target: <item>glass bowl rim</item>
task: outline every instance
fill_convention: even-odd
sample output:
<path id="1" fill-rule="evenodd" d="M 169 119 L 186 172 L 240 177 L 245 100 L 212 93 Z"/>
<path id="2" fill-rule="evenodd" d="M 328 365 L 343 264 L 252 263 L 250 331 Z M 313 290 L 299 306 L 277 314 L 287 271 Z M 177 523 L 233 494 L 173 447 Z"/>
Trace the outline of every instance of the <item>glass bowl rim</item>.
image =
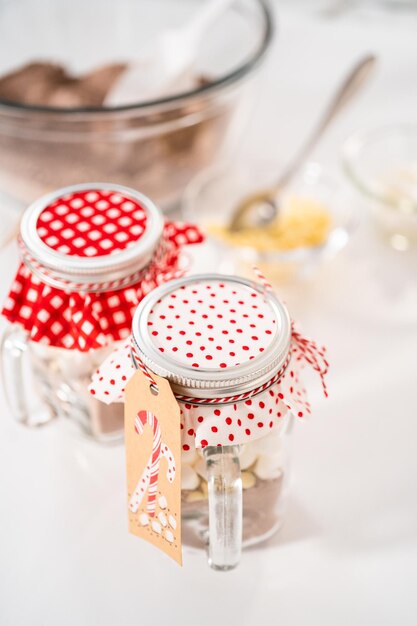
<path id="1" fill-rule="evenodd" d="M 31 113 L 30 112 L 47 114 L 49 113 L 62 115 L 64 117 L 69 117 L 73 114 L 99 114 L 107 115 L 122 112 L 146 111 L 155 107 L 181 104 L 187 102 L 197 96 L 214 93 L 238 82 L 258 66 L 269 49 L 275 34 L 275 22 L 272 9 L 269 0 L 253 0 L 259 7 L 263 25 L 263 30 L 261 42 L 251 57 L 233 70 L 210 83 L 191 90 L 165 97 L 142 102 L 135 104 L 107 107 L 72 107 L 68 108 L 26 104 L 9 100 L 0 100 L 0 111 L 11 111 L 23 113 Z"/>
<path id="2" fill-rule="evenodd" d="M 358 169 L 356 165 L 358 157 L 362 152 L 377 139 L 398 132 L 403 136 L 407 136 L 411 133 L 417 137 L 417 124 L 411 123 L 389 124 L 365 130 L 356 131 L 349 136 L 343 143 L 341 153 L 342 168 L 348 179 L 356 189 L 369 198 L 376 200 L 386 208 L 393 211 L 398 211 L 398 203 L 389 200 L 385 194 L 377 192 L 372 186 L 367 184 L 367 177 L 358 175 Z M 415 211 L 417 211 L 417 203 L 413 203 Z"/>

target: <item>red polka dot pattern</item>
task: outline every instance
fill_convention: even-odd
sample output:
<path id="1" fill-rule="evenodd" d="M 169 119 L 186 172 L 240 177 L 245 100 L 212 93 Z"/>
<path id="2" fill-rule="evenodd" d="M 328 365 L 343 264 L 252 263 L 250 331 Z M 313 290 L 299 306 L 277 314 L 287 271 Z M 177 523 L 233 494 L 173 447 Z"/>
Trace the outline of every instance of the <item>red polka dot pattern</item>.
<path id="1" fill-rule="evenodd" d="M 135 244 L 145 233 L 148 216 L 144 208 L 136 201 L 128 197 L 110 190 L 96 190 L 92 189 L 73 193 L 59 198 L 43 210 L 40 214 L 37 221 L 37 232 L 42 242 L 52 249 L 68 256 L 88 257 L 105 256 L 119 252 Z"/>
<path id="2" fill-rule="evenodd" d="M 188 449 L 184 446 L 203 448 L 207 445 L 217 445 L 244 444 L 281 429 L 284 419 L 290 411 L 299 418 L 310 412 L 310 406 L 306 398 L 306 392 L 299 379 L 299 373 L 302 366 L 297 346 L 293 345 L 291 349 L 293 357 L 288 368 L 280 381 L 256 396 L 239 402 L 216 406 L 187 403 L 180 403 L 181 417 L 181 436 L 183 449 Z M 131 360 L 130 339 L 124 346 L 111 354 L 93 376 L 90 391 L 95 397 L 108 404 L 117 401 L 123 401 L 126 382 L 136 371 Z"/>
<path id="3" fill-rule="evenodd" d="M 192 282 L 175 284 L 153 306 L 146 320 L 150 337 L 157 349 L 179 364 L 209 370 L 240 365 L 265 351 L 278 331 L 278 320 L 266 297 L 261 293 L 247 285 L 222 277 L 206 279 L 195 277 Z M 298 374 L 306 364 L 320 374 L 322 382 L 328 366 L 324 353 L 315 343 L 302 336 L 292 325 L 288 364 L 279 380 L 255 395 L 256 384 L 252 389 L 253 396 L 240 398 L 236 402 L 201 401 L 198 405 L 195 398 L 180 396 L 182 450 L 187 451 L 193 447 L 218 446 L 248 443 L 282 427 L 283 419 L 290 413 L 301 418 L 311 410 Z M 121 374 L 130 377 L 135 370 L 131 360 L 131 344 L 129 341 L 124 348 L 105 361 L 93 378 L 90 392 L 107 403 L 122 400 L 125 385 L 120 378 Z M 136 365 L 145 371 L 145 375 L 150 375 L 140 360 Z M 137 359 L 141 358 L 134 348 L 133 353 Z M 323 368 L 318 359 L 319 355 L 323 357 Z"/>
<path id="4" fill-rule="evenodd" d="M 157 349 L 167 354 L 181 364 L 195 368 L 214 369 L 223 369 L 245 363 L 257 357 L 269 346 L 277 331 L 277 326 L 275 313 L 263 295 L 235 282 L 223 282 L 219 280 L 194 282 L 189 285 L 184 285 L 160 299 L 149 314 L 148 323 L 152 339 Z"/>

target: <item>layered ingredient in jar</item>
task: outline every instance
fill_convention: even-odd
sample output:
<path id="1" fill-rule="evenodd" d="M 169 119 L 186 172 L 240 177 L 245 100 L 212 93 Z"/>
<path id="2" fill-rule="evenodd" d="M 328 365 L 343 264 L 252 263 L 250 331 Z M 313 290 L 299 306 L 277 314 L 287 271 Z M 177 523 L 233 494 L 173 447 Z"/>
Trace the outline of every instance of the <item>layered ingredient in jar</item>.
<path id="1" fill-rule="evenodd" d="M 123 433 L 123 419 L 124 407 L 123 403 L 114 403 L 107 405 L 96 400 L 88 391 L 88 386 L 93 373 L 104 359 L 114 350 L 114 344 L 104 348 L 85 352 L 56 348 L 32 341 L 30 347 L 30 356 L 35 385 L 44 402 L 50 407 L 51 413 L 61 415 L 70 419 L 80 427 L 84 433 L 102 442 L 120 439 Z"/>
<path id="2" fill-rule="evenodd" d="M 280 435 L 271 433 L 267 436 L 248 443 L 239 447 L 239 460 L 242 473 L 242 486 L 244 490 L 254 487 L 262 480 L 271 480 L 281 477 L 284 469 L 285 456 Z M 184 500 L 189 503 L 205 499 L 207 495 L 207 477 L 206 464 L 201 449 L 191 448 L 182 454 L 181 462 L 182 466 L 181 485 L 184 495 Z"/>
<path id="3" fill-rule="evenodd" d="M 282 520 L 283 507 L 285 503 L 282 496 L 286 481 L 287 467 L 286 434 L 282 433 L 273 433 L 239 447 L 239 457 L 243 494 L 243 542 L 249 542 L 255 538 L 267 536 L 277 528 Z M 201 540 L 200 525 L 207 523 L 208 513 L 208 489 L 206 463 L 201 450 L 193 448 L 182 454 L 181 471 L 182 503 L 182 512 L 184 519 L 195 520 L 195 525 L 191 524 L 189 529 L 185 528 L 184 542 L 192 546 L 198 546 Z"/>

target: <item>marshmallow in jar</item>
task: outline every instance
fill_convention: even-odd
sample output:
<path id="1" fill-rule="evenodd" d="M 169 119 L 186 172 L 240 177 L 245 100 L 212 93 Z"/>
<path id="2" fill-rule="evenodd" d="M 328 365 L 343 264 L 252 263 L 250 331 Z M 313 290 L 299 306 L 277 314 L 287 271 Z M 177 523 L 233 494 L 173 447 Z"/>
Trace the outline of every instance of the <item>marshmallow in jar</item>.
<path id="1" fill-rule="evenodd" d="M 322 375 L 327 366 L 321 350 L 294 331 L 287 309 L 264 285 L 231 276 L 213 275 L 199 275 L 175 280 L 160 287 L 146 297 L 139 306 L 133 319 L 132 338 L 106 361 L 92 378 L 91 393 L 105 402 L 122 400 L 126 382 L 137 368 L 167 378 L 181 408 L 182 477 L 183 503 L 184 539 L 196 545 L 204 539 L 207 528 L 208 465 L 207 450 L 235 449 L 239 460 L 243 490 L 243 541 L 250 544 L 270 536 L 280 524 L 286 464 L 286 443 L 292 416 L 303 417 L 310 409 L 299 379 L 300 368 L 310 362 Z"/>
<path id="2" fill-rule="evenodd" d="M 28 208 L 22 218 L 19 239 L 21 262 L 2 312 L 13 325 L 5 334 L 2 351 L 6 390 L 13 413 L 22 423 L 37 424 L 57 415 L 65 415 L 78 422 L 84 431 L 100 440 L 107 441 L 122 437 L 123 409 L 121 404 L 108 407 L 96 402 L 86 390 L 92 373 L 108 352 L 129 335 L 134 311 L 146 293 L 177 272 L 182 244 L 202 241 L 198 230 L 190 226 L 164 222 L 159 209 L 144 195 L 134 190 L 116 185 L 100 183 L 77 185 L 62 189 L 43 197 Z M 41 397 L 36 410 L 28 388 L 32 384 Z M 32 382 L 28 378 L 24 363 L 29 358 Z"/>

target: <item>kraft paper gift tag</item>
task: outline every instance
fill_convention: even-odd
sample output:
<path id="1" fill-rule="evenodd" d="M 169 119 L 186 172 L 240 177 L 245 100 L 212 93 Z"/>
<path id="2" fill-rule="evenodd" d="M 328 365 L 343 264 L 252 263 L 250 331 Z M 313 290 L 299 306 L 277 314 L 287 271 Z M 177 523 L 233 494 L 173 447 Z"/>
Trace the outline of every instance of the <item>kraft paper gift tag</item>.
<path id="1" fill-rule="evenodd" d="M 168 381 L 155 375 L 151 375 L 159 388 L 156 396 L 151 389 L 150 380 L 138 369 L 126 385 L 125 406 L 125 430 L 129 532 L 144 539 L 164 552 L 182 566 L 181 525 L 181 444 L 180 409 Z"/>

